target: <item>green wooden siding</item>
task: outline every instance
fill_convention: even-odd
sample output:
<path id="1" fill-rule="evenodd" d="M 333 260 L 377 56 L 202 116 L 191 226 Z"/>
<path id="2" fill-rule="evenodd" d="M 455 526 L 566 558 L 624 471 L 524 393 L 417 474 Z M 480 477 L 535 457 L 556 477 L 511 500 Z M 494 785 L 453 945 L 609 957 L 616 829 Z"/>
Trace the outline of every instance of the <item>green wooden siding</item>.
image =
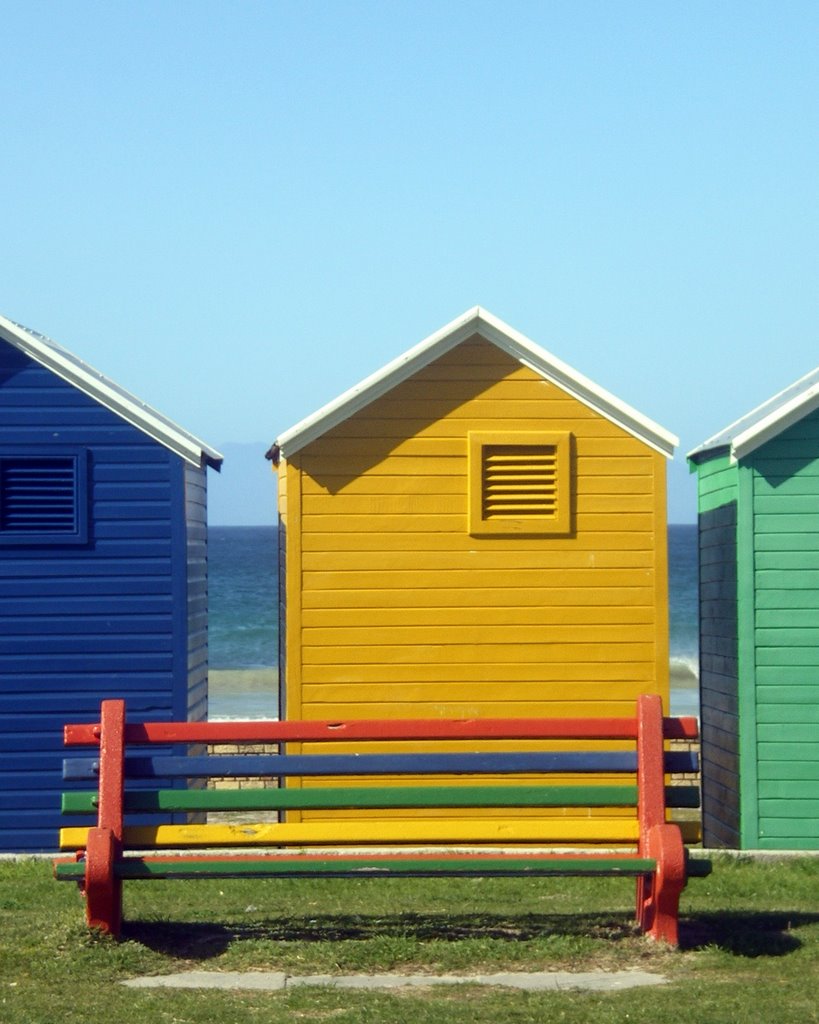
<path id="1" fill-rule="evenodd" d="M 754 616 L 755 665 L 753 675 L 743 679 L 743 687 L 752 687 L 755 705 L 756 785 L 756 842 L 750 834 L 743 844 L 775 849 L 819 849 L 819 411 L 798 422 L 747 459 L 753 472 L 754 578 L 755 603 Z"/>
<path id="2" fill-rule="evenodd" d="M 698 481 L 698 512 L 702 514 L 736 502 L 737 498 L 737 465 L 731 462 L 727 452 L 719 452 L 697 465 Z"/>
<path id="3" fill-rule="evenodd" d="M 737 469 L 724 454 L 698 465 L 699 520 L 700 620 L 700 687 L 702 746 L 703 829 L 706 846 L 738 847 L 740 841 L 737 624 Z"/>

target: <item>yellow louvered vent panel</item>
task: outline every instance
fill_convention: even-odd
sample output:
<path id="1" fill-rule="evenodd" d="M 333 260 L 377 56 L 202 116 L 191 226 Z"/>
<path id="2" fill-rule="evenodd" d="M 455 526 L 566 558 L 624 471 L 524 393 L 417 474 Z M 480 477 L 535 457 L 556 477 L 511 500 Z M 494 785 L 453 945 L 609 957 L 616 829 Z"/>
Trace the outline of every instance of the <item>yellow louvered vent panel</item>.
<path id="1" fill-rule="evenodd" d="M 488 445 L 483 448 L 482 492 L 483 496 L 483 518 L 487 520 L 500 517 L 536 516 L 534 517 L 557 516 L 559 498 L 557 482 L 557 451 L 555 445 L 525 446 Z"/>
<path id="2" fill-rule="evenodd" d="M 573 443 L 570 432 L 520 432 L 476 431 L 469 433 L 469 532 L 476 536 L 494 535 L 569 534 L 572 528 L 573 485 L 572 464 Z"/>

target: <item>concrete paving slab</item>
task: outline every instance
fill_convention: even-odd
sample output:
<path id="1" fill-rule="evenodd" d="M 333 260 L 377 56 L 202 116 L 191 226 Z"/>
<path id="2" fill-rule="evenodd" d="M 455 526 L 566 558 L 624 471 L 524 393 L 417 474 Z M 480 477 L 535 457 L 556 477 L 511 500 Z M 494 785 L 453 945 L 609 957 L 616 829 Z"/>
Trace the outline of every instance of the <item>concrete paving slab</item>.
<path id="1" fill-rule="evenodd" d="M 121 983 L 130 988 L 244 989 L 279 991 L 297 987 L 315 986 L 348 989 L 393 990 L 449 985 L 473 984 L 536 991 L 588 990 L 614 992 L 636 987 L 660 985 L 668 981 L 663 976 L 642 971 L 551 972 L 511 972 L 470 975 L 416 975 L 394 974 L 364 975 L 317 975 L 291 976 L 277 972 L 216 972 L 194 971 L 168 975 L 132 979 Z"/>
<path id="2" fill-rule="evenodd" d="M 121 983 L 127 987 L 136 988 L 218 989 L 251 989 L 273 991 L 284 989 L 288 979 L 286 974 L 275 972 L 225 972 L 191 971 L 176 974 L 135 978 Z"/>

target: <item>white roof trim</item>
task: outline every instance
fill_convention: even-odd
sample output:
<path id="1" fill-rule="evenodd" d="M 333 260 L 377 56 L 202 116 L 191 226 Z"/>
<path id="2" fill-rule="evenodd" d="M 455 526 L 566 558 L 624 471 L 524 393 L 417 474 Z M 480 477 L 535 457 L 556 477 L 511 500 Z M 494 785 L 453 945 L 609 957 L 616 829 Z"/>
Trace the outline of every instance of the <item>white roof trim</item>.
<path id="1" fill-rule="evenodd" d="M 819 384 L 815 384 L 798 399 L 794 399 L 784 405 L 777 411 L 766 416 L 754 426 L 737 435 L 732 442 L 732 455 L 735 460 L 743 458 L 805 417 L 819 406 Z"/>
<path id="2" fill-rule="evenodd" d="M 275 442 L 284 457 L 289 457 L 381 396 L 422 368 L 477 333 L 540 375 L 556 384 L 588 406 L 669 458 L 679 442 L 676 437 L 572 368 L 484 309 L 476 306 L 440 329 L 360 383 L 281 434 Z"/>
<path id="3" fill-rule="evenodd" d="M 116 384 L 47 337 L 0 316 L 0 337 L 131 424 L 197 467 L 207 463 L 218 469 L 223 461 L 221 454 Z"/>
<path id="4" fill-rule="evenodd" d="M 819 407 L 819 368 L 816 368 L 719 432 L 688 453 L 688 458 L 696 462 L 698 456 L 717 449 L 728 449 L 732 463 L 750 454 L 814 411 Z"/>

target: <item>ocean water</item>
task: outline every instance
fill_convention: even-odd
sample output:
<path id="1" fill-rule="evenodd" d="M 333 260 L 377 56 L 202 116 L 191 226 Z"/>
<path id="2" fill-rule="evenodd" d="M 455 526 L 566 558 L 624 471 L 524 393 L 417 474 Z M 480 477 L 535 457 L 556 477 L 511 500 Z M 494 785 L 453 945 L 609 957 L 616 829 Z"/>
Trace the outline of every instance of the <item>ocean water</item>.
<path id="1" fill-rule="evenodd" d="M 698 554 L 696 524 L 677 524 L 668 526 L 669 594 L 669 628 L 671 711 L 676 714 L 698 715 L 699 707 L 698 677 L 699 671 Z"/>
<path id="2" fill-rule="evenodd" d="M 275 526 L 209 528 L 209 603 L 210 717 L 274 717 L 277 713 L 277 543 Z M 698 630 L 698 608 L 697 529 L 695 525 L 673 525 L 669 527 L 670 638 L 671 710 L 679 714 L 697 714 Z"/>
<path id="3" fill-rule="evenodd" d="M 278 557 L 276 527 L 272 526 L 253 527 L 210 527 L 208 532 L 209 586 L 209 661 L 211 669 L 224 670 L 272 668 L 277 664 L 278 630 L 277 603 L 277 561 Z"/>

